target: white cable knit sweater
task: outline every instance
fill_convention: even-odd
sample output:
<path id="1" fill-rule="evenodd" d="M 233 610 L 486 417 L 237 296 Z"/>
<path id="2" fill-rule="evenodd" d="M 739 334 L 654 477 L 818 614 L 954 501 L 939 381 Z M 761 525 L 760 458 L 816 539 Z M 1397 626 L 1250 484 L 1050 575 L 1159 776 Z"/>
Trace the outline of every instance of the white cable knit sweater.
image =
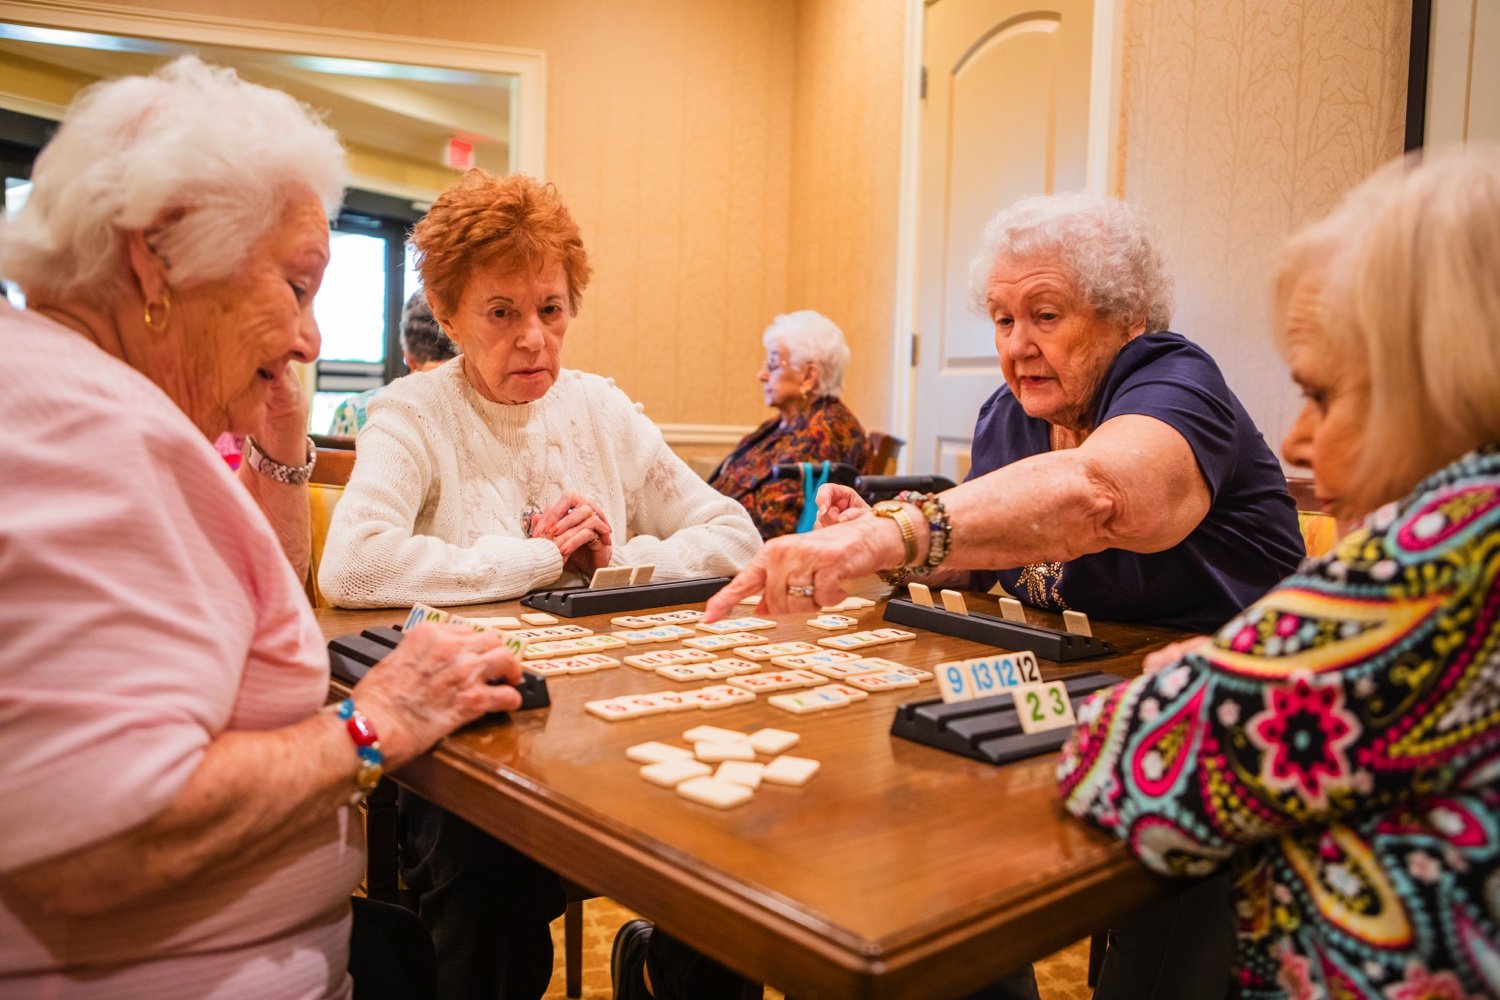
<path id="1" fill-rule="evenodd" d="M 760 547 L 759 534 L 742 506 L 712 489 L 669 449 L 657 428 L 611 380 L 564 368 L 550 391 L 538 402 L 515 405 L 491 403 L 473 390 L 456 359 L 440 368 L 399 379 L 371 401 L 352 477 L 333 517 L 318 578 L 324 596 L 341 608 L 403 606 L 418 602 L 445 605 L 509 599 L 544 586 L 582 582 L 573 574 L 564 574 L 563 559 L 552 541 L 524 537 L 521 518 L 528 503 L 544 510 L 568 488 L 598 504 L 614 533 L 612 565 L 654 564 L 658 580 L 735 574 Z"/>

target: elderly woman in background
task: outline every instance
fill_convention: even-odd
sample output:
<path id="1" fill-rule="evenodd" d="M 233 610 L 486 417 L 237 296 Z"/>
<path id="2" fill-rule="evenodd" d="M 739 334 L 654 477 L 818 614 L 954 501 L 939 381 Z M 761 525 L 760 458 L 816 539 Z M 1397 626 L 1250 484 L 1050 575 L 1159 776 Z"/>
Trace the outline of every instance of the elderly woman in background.
<path id="1" fill-rule="evenodd" d="M 335 136 L 288 97 L 185 58 L 150 77 L 116 80 L 85 91 L 36 163 L 28 205 L 0 234 L 0 270 L 26 291 L 26 313 L 0 304 L 0 329 L 11 361 L 0 373 L 8 430 L 0 441 L 0 629 L 0 787 L 7 813 L 0 830 L 0 993 L 7 997 L 348 998 L 352 890 L 363 870 L 360 825 L 352 806 L 386 768 L 400 767 L 459 724 L 520 702 L 514 690 L 485 681 L 520 676 L 516 659 L 493 638 L 452 629 L 417 630 L 333 712 L 320 712 L 328 693 L 328 657 L 292 564 L 306 559 L 308 442 L 289 362 L 312 362 L 320 346 L 311 306 L 329 256 L 327 217 L 342 197 L 343 157 Z M 355 995 L 421 995 L 404 960 L 387 957 L 388 967 L 369 977 L 353 964 Z M 240 487 L 208 442 L 225 430 L 252 435 Z M 280 546 L 265 512 L 287 527 Z"/>
<path id="2" fill-rule="evenodd" d="M 1500 997 L 1500 918 L 1495 887 L 1500 877 L 1500 711 L 1494 694 L 1500 633 L 1500 412 L 1500 148 L 1390 164 L 1353 191 L 1328 219 L 1292 239 L 1279 284 L 1283 352 L 1307 402 L 1283 446 L 1287 461 L 1312 467 L 1319 498 L 1353 531 L 1185 656 L 1179 647 L 1147 659 L 1148 673 L 1085 704 L 1058 771 L 1069 809 L 1120 837 L 1145 864 L 1167 874 L 1197 874 L 1231 866 L 1239 931 L 1235 986 L 1244 997 Z"/>
<path id="3" fill-rule="evenodd" d="M 1167 327 L 1172 285 L 1148 225 L 1131 207 L 1082 195 L 1026 198 L 993 218 L 972 269 L 975 297 L 993 324 L 1004 383 L 981 409 L 974 439 L 973 473 L 967 482 L 938 496 L 912 495 L 868 509 L 852 490 L 829 484 L 819 494 L 821 530 L 769 542 L 752 564 L 708 604 L 708 620 L 718 620 L 746 595 L 764 593 L 762 609 L 775 613 L 810 610 L 842 599 L 841 581 L 884 570 L 946 585 L 988 586 L 997 574 L 1010 591 L 1035 607 L 1204 631 L 1219 627 L 1295 568 L 1303 553 L 1293 505 L 1279 464 L 1208 354 Z M 1222 979 L 1233 951 L 1225 881 L 1215 878 L 1114 927 L 1097 996 L 1197 997 Z"/>
<path id="4" fill-rule="evenodd" d="M 347 607 L 469 603 L 513 598 L 542 586 L 583 581 L 599 566 L 652 564 L 658 580 L 720 575 L 742 568 L 761 541 L 744 509 L 711 489 L 669 449 L 655 425 L 609 379 L 560 367 L 564 338 L 591 273 L 581 235 L 554 188 L 518 174 L 502 178 L 474 169 L 440 197 L 411 235 L 429 302 L 438 321 L 463 352 L 459 363 L 404 378 L 373 400 L 354 471 L 331 525 L 318 583 L 332 604 Z"/>
<path id="5" fill-rule="evenodd" d="M 438 367 L 457 355 L 457 348 L 444 332 L 434 318 L 423 291 L 419 289 L 407 299 L 400 323 L 400 340 L 404 362 L 409 372 L 427 371 Z M 334 412 L 328 433 L 335 436 L 354 437 L 366 422 L 368 402 L 386 386 L 380 386 L 351 396 L 342 401 Z"/>
<path id="6" fill-rule="evenodd" d="M 591 273 L 581 234 L 554 188 L 519 174 L 502 178 L 473 169 L 439 198 L 411 235 L 427 296 L 438 321 L 463 352 L 458 362 L 400 379 L 374 400 L 359 440 L 359 459 L 331 525 L 318 583 L 335 605 L 459 604 L 512 598 L 541 586 L 583 582 L 599 566 L 652 564 L 659 580 L 737 572 L 761 544 L 743 507 L 713 490 L 671 451 L 654 425 L 610 379 L 560 367 L 564 338 Z M 421 914 L 434 935 L 444 996 L 541 997 L 550 976 L 552 947 L 547 923 L 563 910 L 563 897 L 556 875 L 417 796 L 401 795 L 405 882 L 419 893 Z"/>
<path id="7" fill-rule="evenodd" d="M 761 338 L 768 355 L 758 374 L 766 404 L 780 412 L 743 439 L 708 479 L 711 487 L 745 505 L 764 539 L 797 532 L 803 505 L 803 483 L 774 478 L 776 464 L 833 462 L 863 469 L 867 436 L 854 414 L 839 398 L 850 353 L 839 326 L 816 311 L 804 310 L 776 317 Z"/>

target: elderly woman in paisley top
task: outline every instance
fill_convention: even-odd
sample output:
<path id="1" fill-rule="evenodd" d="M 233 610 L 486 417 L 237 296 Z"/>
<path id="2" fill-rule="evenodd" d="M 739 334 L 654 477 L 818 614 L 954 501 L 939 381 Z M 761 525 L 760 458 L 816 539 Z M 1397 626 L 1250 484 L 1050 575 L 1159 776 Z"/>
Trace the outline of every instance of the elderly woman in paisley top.
<path id="1" fill-rule="evenodd" d="M 833 321 L 811 309 L 778 316 L 761 336 L 767 355 L 758 373 L 765 402 L 779 412 L 746 436 L 709 476 L 709 485 L 744 504 L 765 539 L 812 527 L 810 512 L 804 510 L 804 484 L 796 480 L 775 479 L 774 468 L 777 464 L 838 462 L 862 471 L 865 460 L 866 435 L 856 416 L 839 398 L 850 353 L 841 330 Z"/>
<path id="2" fill-rule="evenodd" d="M 1304 550 L 1280 465 L 1209 355 L 1186 337 L 1170 331 L 1171 279 L 1149 223 L 1132 207 L 1079 194 L 1022 199 L 992 219 L 971 270 L 974 299 L 992 323 L 1003 383 L 978 413 L 969 481 L 937 496 L 909 496 L 868 508 L 852 490 L 829 484 L 818 494 L 825 526 L 812 533 L 771 540 L 746 570 L 708 604 L 710 620 L 729 612 L 741 597 L 763 593 L 763 610 L 804 611 L 842 599 L 841 581 L 880 571 L 937 584 L 987 589 L 997 578 L 1022 601 L 1047 610 L 1073 609 L 1110 620 L 1146 622 L 1203 632 L 1219 627 L 1295 568 Z M 1097 994 L 1201 997 L 1204 984 L 1222 980 L 1232 952 L 1226 885 L 1213 880 L 1114 927 Z"/>
<path id="3" fill-rule="evenodd" d="M 1500 704 L 1495 689 L 1500 650 L 1500 362 L 1500 148 L 1490 147 L 1388 165 L 1348 196 L 1330 217 L 1294 238 L 1285 255 L 1278 293 L 1283 351 L 1307 402 L 1282 447 L 1289 462 L 1311 467 L 1320 499 L 1352 531 L 1220 630 L 1209 644 L 1155 654 L 1144 675 L 1079 707 L 1080 728 L 1058 767 L 1068 809 L 1120 837 L 1145 864 L 1168 874 L 1198 874 L 1227 867 L 1233 872 L 1239 942 L 1233 986 L 1241 997 L 1471 998 L 1500 996 Z"/>

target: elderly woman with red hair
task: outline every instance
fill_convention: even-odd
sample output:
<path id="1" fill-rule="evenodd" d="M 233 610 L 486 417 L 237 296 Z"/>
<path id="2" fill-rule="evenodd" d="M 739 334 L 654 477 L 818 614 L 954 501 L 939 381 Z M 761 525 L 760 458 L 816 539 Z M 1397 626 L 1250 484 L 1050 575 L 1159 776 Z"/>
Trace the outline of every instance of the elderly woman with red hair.
<path id="1" fill-rule="evenodd" d="M 359 460 L 332 523 L 318 582 L 335 605 L 460 604 L 511 598 L 544 586 L 582 582 L 599 566 L 652 564 L 657 580 L 731 574 L 749 562 L 761 541 L 744 507 L 712 489 L 669 449 L 656 427 L 611 380 L 560 366 L 564 337 L 592 272 L 579 230 L 554 187 L 517 174 L 502 178 L 474 169 L 441 196 L 411 235 L 433 316 L 463 353 L 440 368 L 403 377 L 373 400 L 359 440 Z M 405 880 L 418 894 L 420 914 L 435 934 L 442 996 L 541 997 L 551 974 L 550 922 L 564 907 L 557 876 L 417 796 L 402 796 Z"/>

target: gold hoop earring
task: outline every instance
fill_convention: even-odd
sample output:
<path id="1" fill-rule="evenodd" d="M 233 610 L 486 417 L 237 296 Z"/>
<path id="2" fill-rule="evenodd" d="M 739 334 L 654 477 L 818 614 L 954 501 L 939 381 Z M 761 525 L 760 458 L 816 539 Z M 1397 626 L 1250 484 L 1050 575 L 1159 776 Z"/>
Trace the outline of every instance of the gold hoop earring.
<path id="1" fill-rule="evenodd" d="M 143 316 L 146 327 L 154 332 L 160 332 L 165 329 L 170 317 L 171 307 L 170 297 L 165 287 L 162 291 L 159 317 L 153 317 L 153 303 L 148 300 L 144 305 Z"/>

